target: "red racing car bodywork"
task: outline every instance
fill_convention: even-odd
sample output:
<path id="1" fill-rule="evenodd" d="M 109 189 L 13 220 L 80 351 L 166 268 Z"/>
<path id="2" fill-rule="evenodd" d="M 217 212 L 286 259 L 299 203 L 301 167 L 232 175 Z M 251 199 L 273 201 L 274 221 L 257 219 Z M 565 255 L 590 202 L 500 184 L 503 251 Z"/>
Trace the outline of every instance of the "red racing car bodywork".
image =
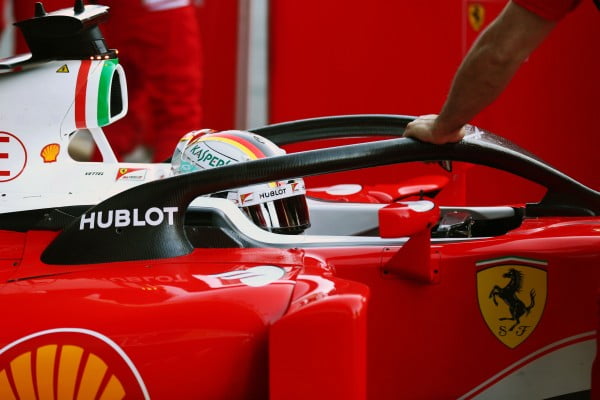
<path id="1" fill-rule="evenodd" d="M 591 366 L 595 350 L 600 224 L 591 209 L 598 200 L 594 192 L 573 193 L 573 207 L 566 203 L 517 207 L 464 208 L 434 207 L 427 211 L 405 212 L 407 202 L 379 206 L 380 236 L 340 236 L 259 234 L 243 224 L 225 199 L 209 199 L 188 209 L 184 220 L 175 212 L 161 224 L 107 229 L 81 229 L 93 211 L 126 210 L 146 209 L 186 208 L 185 203 L 169 203 L 166 198 L 194 198 L 183 192 L 204 192 L 199 182 L 219 182 L 232 172 L 223 168 L 149 183 L 112 197 L 79 215 L 70 210 L 71 223 L 57 227 L 3 229 L 0 298 L 5 326 L 0 335 L 0 389 L 23 398 L 29 393 L 57 393 L 58 399 L 81 393 L 120 393 L 124 396 L 154 398 L 465 398 L 550 397 L 589 391 Z M 402 138 L 295 154 L 252 162 L 266 164 L 243 172 L 241 166 L 230 168 L 242 180 L 261 180 L 258 171 L 271 171 L 271 176 L 294 175 L 288 166 L 302 164 L 310 170 L 332 154 L 365 149 L 369 160 L 375 148 L 397 145 L 396 152 L 383 151 L 385 157 L 401 157 L 405 146 L 411 159 L 421 150 L 448 156 L 451 152 Z M 53 225 L 50 210 L 4 214 L 4 226 L 34 219 Z M 460 212 L 469 214 L 470 235 L 441 229 L 444 220 Z M 485 151 L 483 138 L 450 147 L 453 153 Z M 183 191 L 173 194 L 171 183 Z M 171 238 L 179 228 L 184 236 Z M 346 164 L 342 155 L 334 164 Z"/>
<path id="2" fill-rule="evenodd" d="M 577 182 L 498 136 L 474 127 L 461 143 L 438 146 L 399 137 L 412 116 L 364 115 L 313 119 L 268 126 L 252 131 L 281 145 L 331 139 L 386 138 L 379 140 L 289 154 L 175 176 L 150 176 L 151 166 L 81 163 L 69 167 L 74 175 L 97 179 L 111 175 L 119 185 L 128 174 L 134 184 L 116 189 L 94 201 L 73 201 L 75 189 L 67 192 L 62 204 L 54 192 L 37 194 L 50 203 L 46 206 L 22 207 L 33 195 L 12 190 L 20 179 L 31 179 L 35 161 L 44 172 L 41 187 L 61 160 L 60 143 L 42 146 L 0 118 L 0 144 L 27 151 L 18 175 L 6 168 L 8 179 L 0 179 L 0 311 L 0 399 L 358 399 L 585 398 L 590 395 L 598 325 L 597 294 L 600 275 L 600 193 Z M 368 187 L 346 183 L 324 188 L 308 188 L 311 228 L 299 235 L 280 235 L 257 228 L 231 201 L 208 194 L 265 182 L 390 165 L 400 168 L 409 162 L 421 165 L 425 174 L 396 184 L 374 182 Z M 483 165 L 525 178 L 545 189 L 539 202 L 490 206 L 452 205 L 452 195 L 441 203 L 445 191 L 452 193 L 453 178 L 462 163 Z M 12 71 L 0 77 L 0 86 L 19 79 L 39 67 L 13 60 L 0 65 Z M 50 70 L 55 74 L 81 70 L 79 60 Z M 105 8 L 78 9 L 91 19 Z M 117 91 L 118 71 L 114 69 L 111 90 Z"/>

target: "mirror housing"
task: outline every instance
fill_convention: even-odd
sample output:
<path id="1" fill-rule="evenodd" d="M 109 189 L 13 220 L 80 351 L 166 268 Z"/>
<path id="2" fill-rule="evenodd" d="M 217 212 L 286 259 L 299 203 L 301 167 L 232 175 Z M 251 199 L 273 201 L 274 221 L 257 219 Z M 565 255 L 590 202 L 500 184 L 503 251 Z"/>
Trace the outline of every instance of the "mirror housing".
<path id="1" fill-rule="evenodd" d="M 392 203 L 380 209 L 378 214 L 379 220 L 379 230 L 381 238 L 390 238 L 409 237 L 424 231 L 429 231 L 432 227 L 436 225 L 440 217 L 440 211 L 438 206 L 432 202 L 427 200 L 419 200 L 421 201 L 401 202 Z"/>
<path id="2" fill-rule="evenodd" d="M 386 247 L 383 251 L 381 270 L 384 276 L 410 280 L 420 283 L 430 284 L 439 282 L 439 254 L 432 251 L 430 229 L 438 223 L 440 216 L 440 209 L 434 202 L 421 200 L 422 201 L 393 203 L 379 210 L 380 236 L 384 238 L 395 238 L 408 236 L 409 240 L 396 251 L 390 247 Z"/>

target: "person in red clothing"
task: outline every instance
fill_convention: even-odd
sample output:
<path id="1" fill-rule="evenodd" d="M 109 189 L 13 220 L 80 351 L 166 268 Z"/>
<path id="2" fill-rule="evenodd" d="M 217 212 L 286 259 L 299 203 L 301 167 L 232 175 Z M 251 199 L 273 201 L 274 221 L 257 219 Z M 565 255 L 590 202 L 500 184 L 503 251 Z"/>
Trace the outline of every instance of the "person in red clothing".
<path id="1" fill-rule="evenodd" d="M 510 0 L 501 13 L 478 38 L 463 60 L 454 78 L 447 100 L 438 115 L 431 114 L 422 116 L 409 123 L 404 133 L 404 137 L 412 137 L 419 140 L 439 144 L 460 141 L 465 133 L 463 126 L 495 100 L 508 84 L 522 63 L 544 40 L 560 19 L 578 6 L 581 0 Z"/>
<path id="2" fill-rule="evenodd" d="M 119 160 L 161 162 L 170 157 L 181 136 L 187 132 L 201 128 L 202 121 L 201 97 L 202 83 L 201 40 L 195 7 L 190 0 L 97 0 L 92 2 L 110 7 L 108 20 L 100 26 L 108 47 L 119 50 L 119 60 L 125 71 L 128 89 L 129 109 L 127 116 L 104 129 L 109 141 Z M 35 0 L 19 0 L 14 13 L 19 20 L 33 17 Z M 73 7 L 75 0 L 42 0 L 47 12 L 62 8 Z M 18 53 L 28 52 L 23 40 L 19 39 L 17 46 Z"/>
<path id="3" fill-rule="evenodd" d="M 129 97 L 129 111 L 127 117 L 104 129 L 118 158 L 122 160 L 133 152 L 142 153 L 142 159 L 129 158 L 133 161 L 143 161 L 143 153 L 151 155 L 151 161 L 164 161 L 170 156 L 182 135 L 201 126 L 202 120 L 201 99 L 202 77 L 200 33 L 195 9 L 190 0 L 144 0 L 138 1 L 104 0 L 97 3 L 110 6 L 110 17 L 102 28 L 107 44 L 119 50 L 119 58 L 127 77 Z"/>

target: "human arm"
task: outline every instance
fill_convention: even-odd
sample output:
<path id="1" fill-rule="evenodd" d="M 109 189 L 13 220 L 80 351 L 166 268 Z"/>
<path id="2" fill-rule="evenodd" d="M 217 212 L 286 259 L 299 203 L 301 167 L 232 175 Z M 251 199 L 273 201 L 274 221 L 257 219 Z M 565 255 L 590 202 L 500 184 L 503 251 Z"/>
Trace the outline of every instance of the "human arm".
<path id="1" fill-rule="evenodd" d="M 454 78 L 449 95 L 439 115 L 429 115 L 418 118 L 407 126 L 404 136 L 413 137 L 420 140 L 438 144 L 459 141 L 464 135 L 463 126 L 497 98 L 508 84 L 522 63 L 541 43 L 555 25 L 555 21 L 545 19 L 510 1 L 502 12 L 479 37 L 465 57 Z"/>

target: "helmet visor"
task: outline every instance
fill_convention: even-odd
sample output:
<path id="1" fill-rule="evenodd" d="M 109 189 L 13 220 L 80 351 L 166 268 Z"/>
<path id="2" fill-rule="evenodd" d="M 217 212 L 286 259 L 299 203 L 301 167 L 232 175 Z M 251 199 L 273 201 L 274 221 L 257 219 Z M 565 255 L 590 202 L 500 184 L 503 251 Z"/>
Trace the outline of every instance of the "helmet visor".
<path id="1" fill-rule="evenodd" d="M 263 229 L 276 233 L 287 234 L 296 234 L 301 233 L 310 226 L 310 221 L 308 209 L 305 196 L 303 194 L 252 205 L 241 208 L 244 213 L 257 225 Z"/>

